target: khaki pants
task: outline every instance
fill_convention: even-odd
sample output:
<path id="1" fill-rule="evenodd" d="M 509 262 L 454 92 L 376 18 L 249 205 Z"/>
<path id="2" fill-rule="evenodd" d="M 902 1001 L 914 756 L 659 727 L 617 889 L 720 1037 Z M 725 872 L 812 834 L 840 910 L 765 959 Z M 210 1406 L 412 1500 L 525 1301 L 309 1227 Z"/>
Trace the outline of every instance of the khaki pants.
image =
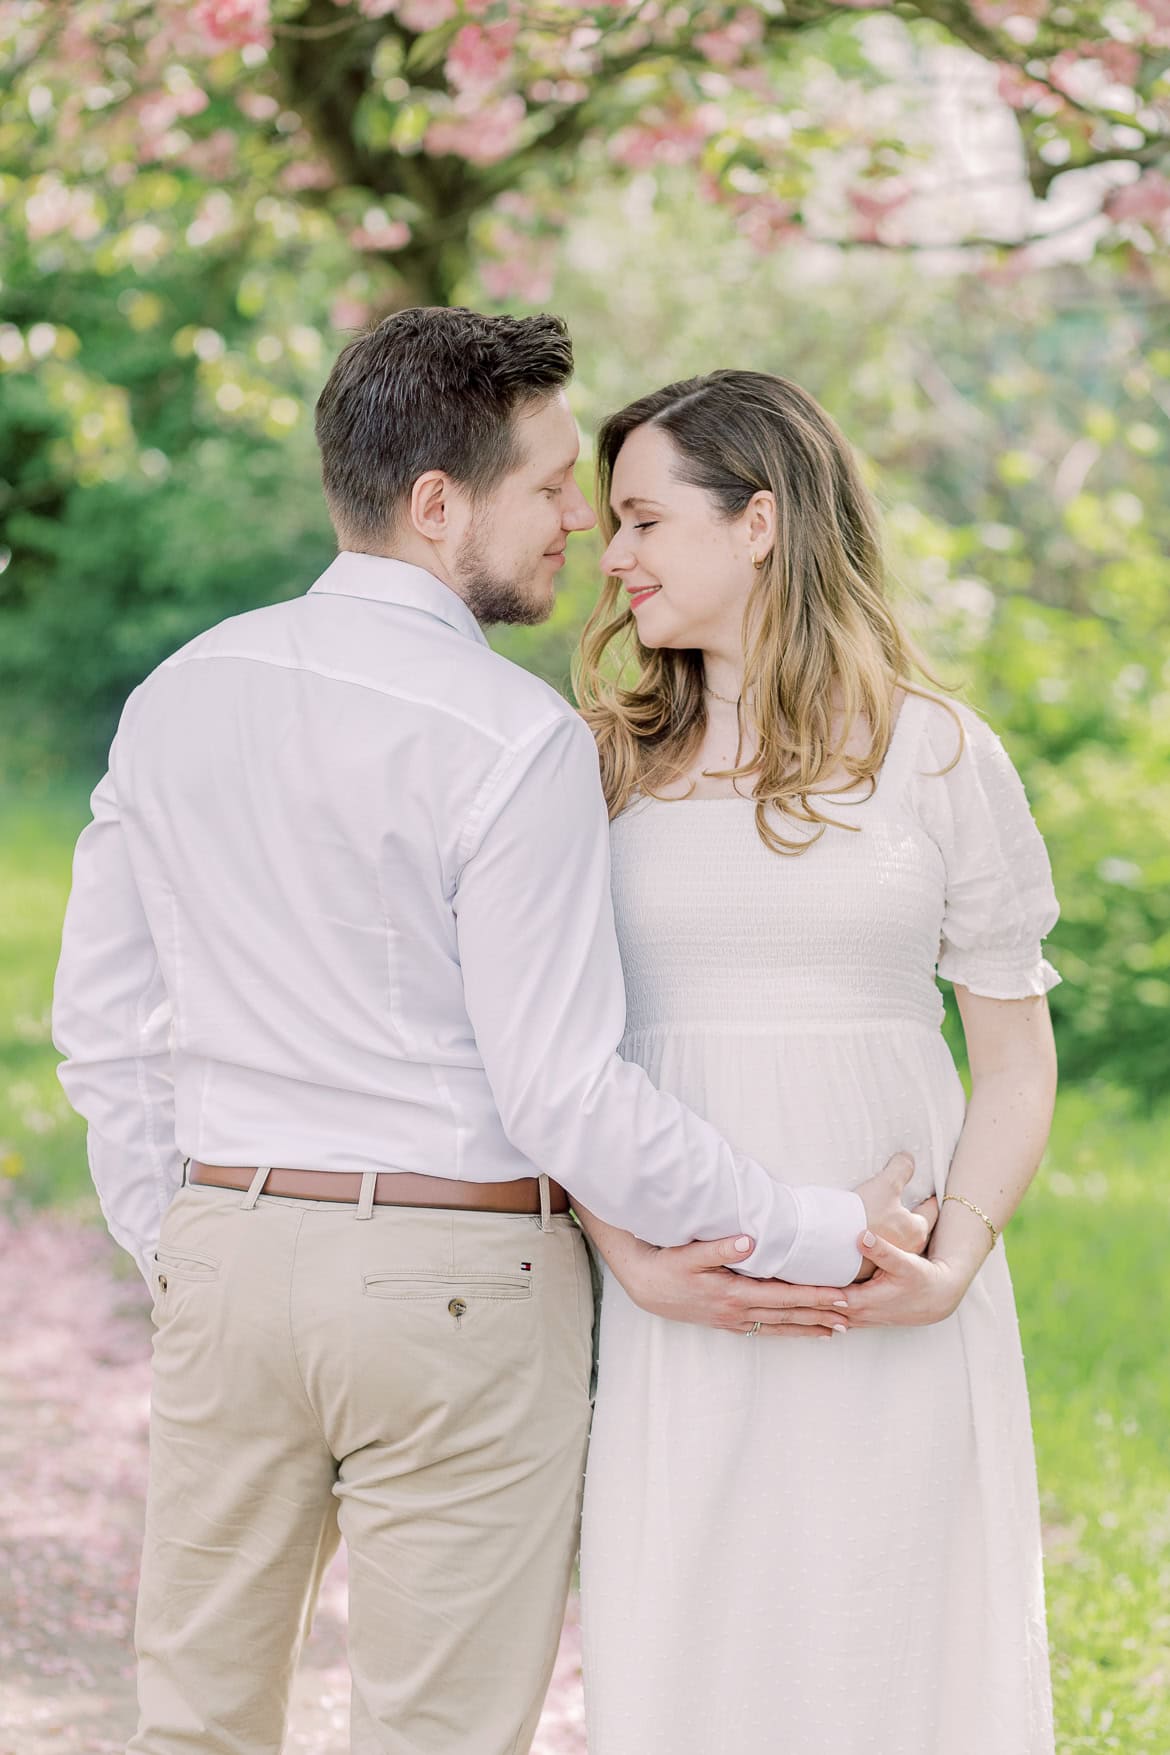
<path id="1" fill-rule="evenodd" d="M 555 1657 L 577 1535 L 589 1409 L 591 1288 L 584 1241 L 571 1220 L 322 1203 L 183 1186 L 164 1219 L 156 1277 L 150 1480 L 137 1628 L 140 1724 L 128 1750 L 145 1755 L 276 1755 L 282 1746 L 290 1681 L 323 1570 L 342 1535 L 349 1555 L 352 1748 L 356 1755 L 519 1755 L 530 1746 Z"/>

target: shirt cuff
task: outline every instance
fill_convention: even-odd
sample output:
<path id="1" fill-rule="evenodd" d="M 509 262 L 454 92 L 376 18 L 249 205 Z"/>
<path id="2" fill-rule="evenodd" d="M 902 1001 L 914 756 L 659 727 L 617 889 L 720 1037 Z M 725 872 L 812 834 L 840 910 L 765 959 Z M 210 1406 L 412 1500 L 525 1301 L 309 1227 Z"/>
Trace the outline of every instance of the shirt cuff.
<path id="1" fill-rule="evenodd" d="M 860 1196 L 856 1192 L 812 1185 L 791 1189 L 797 1205 L 798 1229 L 796 1240 L 777 1277 L 791 1283 L 804 1285 L 845 1286 L 855 1279 L 862 1266 L 862 1259 L 857 1240 L 867 1227 L 866 1211 Z"/>

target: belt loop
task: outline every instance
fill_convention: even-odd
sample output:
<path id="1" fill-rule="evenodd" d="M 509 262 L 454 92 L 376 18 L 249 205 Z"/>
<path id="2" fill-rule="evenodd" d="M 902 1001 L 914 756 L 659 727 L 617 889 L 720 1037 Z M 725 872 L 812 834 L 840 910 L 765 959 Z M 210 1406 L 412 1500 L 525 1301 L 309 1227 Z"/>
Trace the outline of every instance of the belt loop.
<path id="1" fill-rule="evenodd" d="M 356 1219 L 367 1220 L 372 1217 L 377 1173 L 373 1171 L 362 1172 L 361 1190 L 355 1213 Z"/>
<path id="2" fill-rule="evenodd" d="M 540 1228 L 543 1233 L 551 1230 L 551 1206 L 550 1181 L 547 1174 L 541 1174 L 538 1179 L 539 1185 L 540 1207 Z"/>
<path id="3" fill-rule="evenodd" d="M 263 1165 L 257 1168 L 248 1190 L 241 1203 L 241 1210 L 250 1210 L 254 1208 L 261 1193 L 270 1171 L 271 1167 Z"/>

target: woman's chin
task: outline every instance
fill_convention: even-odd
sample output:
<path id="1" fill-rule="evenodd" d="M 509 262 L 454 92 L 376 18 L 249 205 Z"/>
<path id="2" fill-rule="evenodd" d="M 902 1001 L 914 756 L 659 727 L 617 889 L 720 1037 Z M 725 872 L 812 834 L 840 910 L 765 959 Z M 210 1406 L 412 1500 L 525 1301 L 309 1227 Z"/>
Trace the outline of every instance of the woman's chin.
<path id="1" fill-rule="evenodd" d="M 667 617 L 655 614 L 652 609 L 643 609 L 640 614 L 635 614 L 634 620 L 640 644 L 649 649 L 682 647 L 686 642 L 677 636 L 677 629 L 672 627 Z"/>

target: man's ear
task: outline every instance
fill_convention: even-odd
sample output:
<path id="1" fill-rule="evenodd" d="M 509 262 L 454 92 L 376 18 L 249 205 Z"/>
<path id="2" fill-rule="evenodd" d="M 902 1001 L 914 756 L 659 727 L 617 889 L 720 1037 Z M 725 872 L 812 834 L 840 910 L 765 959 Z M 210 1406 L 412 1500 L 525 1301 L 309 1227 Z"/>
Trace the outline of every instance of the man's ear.
<path id="1" fill-rule="evenodd" d="M 451 535 L 449 497 L 452 484 L 449 477 L 442 471 L 433 470 L 424 473 L 416 479 L 412 487 L 408 511 L 409 523 L 416 533 L 431 542 L 441 542 Z"/>

